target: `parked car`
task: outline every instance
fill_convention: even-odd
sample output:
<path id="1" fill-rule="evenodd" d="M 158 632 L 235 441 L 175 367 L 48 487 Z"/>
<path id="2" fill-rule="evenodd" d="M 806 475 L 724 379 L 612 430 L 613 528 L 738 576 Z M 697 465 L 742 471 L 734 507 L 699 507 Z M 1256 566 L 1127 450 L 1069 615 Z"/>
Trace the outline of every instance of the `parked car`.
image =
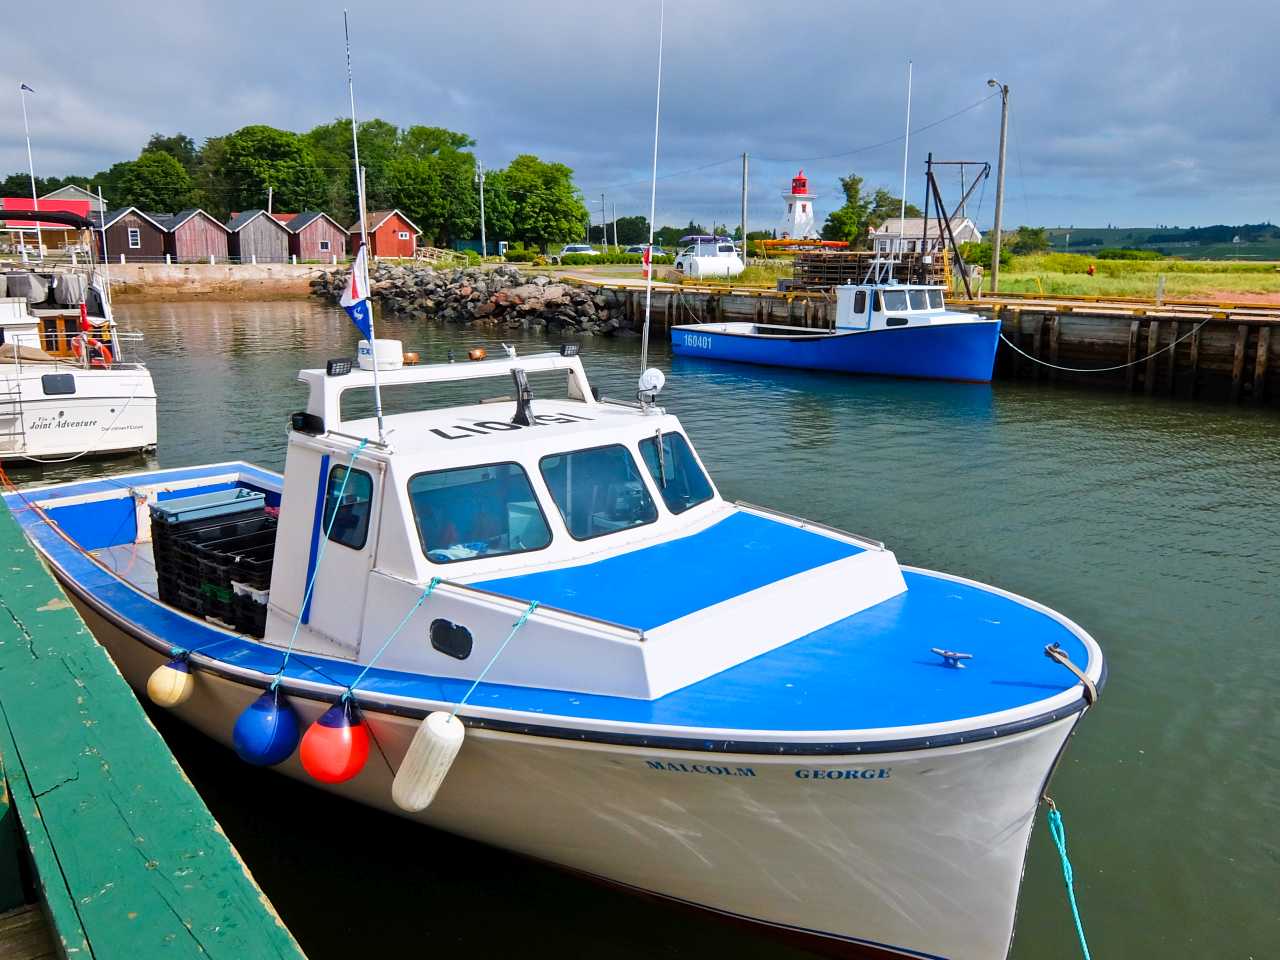
<path id="1" fill-rule="evenodd" d="M 600 252 L 588 244 L 566 244 L 558 254 L 552 256 L 550 259 L 552 263 L 560 263 L 562 257 L 573 254 L 579 254 L 591 256 L 599 256 Z"/>
<path id="2" fill-rule="evenodd" d="M 624 252 L 628 254 L 634 254 L 643 255 L 647 244 L 635 244 L 627 247 Z M 667 255 L 664 249 L 655 245 L 652 250 L 652 257 L 666 256 Z"/>

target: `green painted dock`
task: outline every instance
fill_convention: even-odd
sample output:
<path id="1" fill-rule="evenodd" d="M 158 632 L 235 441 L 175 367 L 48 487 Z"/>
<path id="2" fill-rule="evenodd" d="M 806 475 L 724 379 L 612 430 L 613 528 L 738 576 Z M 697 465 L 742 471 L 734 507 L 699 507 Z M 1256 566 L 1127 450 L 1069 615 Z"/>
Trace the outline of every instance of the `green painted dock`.
<path id="1" fill-rule="evenodd" d="M 5 957 L 134 958 L 151 956 L 218 958 L 303 958 L 302 951 L 169 751 L 116 668 L 26 540 L 7 508 L 0 510 L 0 781 L 0 948 Z"/>

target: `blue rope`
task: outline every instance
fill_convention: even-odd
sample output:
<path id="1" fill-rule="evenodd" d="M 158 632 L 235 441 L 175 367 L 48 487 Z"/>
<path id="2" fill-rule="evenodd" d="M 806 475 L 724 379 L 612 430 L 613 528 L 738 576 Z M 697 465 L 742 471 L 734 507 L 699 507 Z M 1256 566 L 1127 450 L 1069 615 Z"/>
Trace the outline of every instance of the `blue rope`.
<path id="1" fill-rule="evenodd" d="M 539 601 L 533 601 L 516 622 L 507 637 L 495 652 L 493 656 L 478 676 L 466 693 L 456 705 L 451 713 L 451 717 L 456 717 L 459 710 L 464 706 L 515 635 L 539 605 Z"/>
<path id="2" fill-rule="evenodd" d="M 432 579 L 416 601 L 374 655 L 357 676 L 348 686 L 341 699 L 345 701 L 353 696 L 354 689 L 361 681 L 407 624 L 414 614 L 431 594 L 442 579 L 437 576 Z"/>
<path id="3" fill-rule="evenodd" d="M 306 587 L 295 625 L 278 671 L 271 683 L 270 689 L 274 690 L 279 686 L 296 641 L 301 625 L 303 613 L 307 608 L 320 568 L 320 564 L 342 501 L 346 487 L 353 470 L 356 459 L 369 442 L 367 438 L 361 440 L 358 446 L 351 456 L 338 491 L 334 509 L 326 528 L 317 553 L 315 565 Z"/>
<path id="4" fill-rule="evenodd" d="M 1073 870 L 1067 854 L 1065 830 L 1060 812 L 1050 799 L 1048 815 L 1049 830 L 1060 856 L 1064 880 L 1076 929 L 1083 955 L 1086 960 L 1091 960 L 1090 952 L 1087 943 L 1075 896 Z"/>

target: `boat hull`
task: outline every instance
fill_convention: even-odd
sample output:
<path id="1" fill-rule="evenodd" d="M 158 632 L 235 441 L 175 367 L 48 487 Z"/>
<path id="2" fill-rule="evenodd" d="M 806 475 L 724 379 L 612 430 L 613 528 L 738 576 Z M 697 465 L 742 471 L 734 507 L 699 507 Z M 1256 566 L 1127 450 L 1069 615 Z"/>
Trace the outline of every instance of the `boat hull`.
<path id="1" fill-rule="evenodd" d="M 144 367 L 103 370 L 68 369 L 67 365 L 31 364 L 18 368 L 9 363 L 0 367 L 0 461 L 25 460 L 57 460 L 64 457 L 105 456 L 153 449 L 157 442 L 156 396 L 150 373 Z M 46 393 L 45 376 L 74 377 L 74 392 L 64 395 Z"/>
<path id="2" fill-rule="evenodd" d="M 803 328 L 761 327 L 751 324 L 716 324 L 676 326 L 671 329 L 672 353 L 727 361 L 871 375 L 978 382 L 991 381 L 1000 328 L 998 321 L 977 320 L 954 323 L 924 324 L 866 331 L 815 332 Z"/>
<path id="3" fill-rule="evenodd" d="M 1023 732 L 949 747 L 862 755 L 768 755 L 638 747 L 470 727 L 465 744 L 432 807 L 411 819 L 628 888 L 773 928 L 829 955 L 869 957 L 917 957 L 986 960 L 1007 956 L 1025 853 L 1041 791 L 1080 714 L 1075 712 Z M 391 801 L 391 780 L 419 722 L 419 716 L 370 705 L 364 711 L 379 746 L 356 779 L 324 788 L 369 806 L 407 817 Z M 195 695 L 176 711 L 182 719 L 227 747 L 236 717 L 262 690 L 252 679 L 200 670 Z M 167 657 L 155 638 L 138 635 L 127 623 L 64 581 L 85 619 L 135 689 L 143 690 L 150 672 Z M 305 726 L 329 707 L 329 702 L 294 689 L 289 698 Z M 295 755 L 277 769 L 311 784 Z"/>

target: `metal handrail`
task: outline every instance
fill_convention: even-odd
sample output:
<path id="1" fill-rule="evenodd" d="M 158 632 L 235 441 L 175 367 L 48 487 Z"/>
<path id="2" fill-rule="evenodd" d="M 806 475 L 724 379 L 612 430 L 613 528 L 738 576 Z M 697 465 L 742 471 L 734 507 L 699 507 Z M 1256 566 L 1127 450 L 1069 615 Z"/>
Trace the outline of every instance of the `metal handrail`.
<path id="1" fill-rule="evenodd" d="M 735 501 L 735 505 L 740 507 L 798 523 L 804 526 L 827 531 L 856 541 L 883 552 L 886 548 L 883 542 L 822 523 L 744 501 Z"/>

